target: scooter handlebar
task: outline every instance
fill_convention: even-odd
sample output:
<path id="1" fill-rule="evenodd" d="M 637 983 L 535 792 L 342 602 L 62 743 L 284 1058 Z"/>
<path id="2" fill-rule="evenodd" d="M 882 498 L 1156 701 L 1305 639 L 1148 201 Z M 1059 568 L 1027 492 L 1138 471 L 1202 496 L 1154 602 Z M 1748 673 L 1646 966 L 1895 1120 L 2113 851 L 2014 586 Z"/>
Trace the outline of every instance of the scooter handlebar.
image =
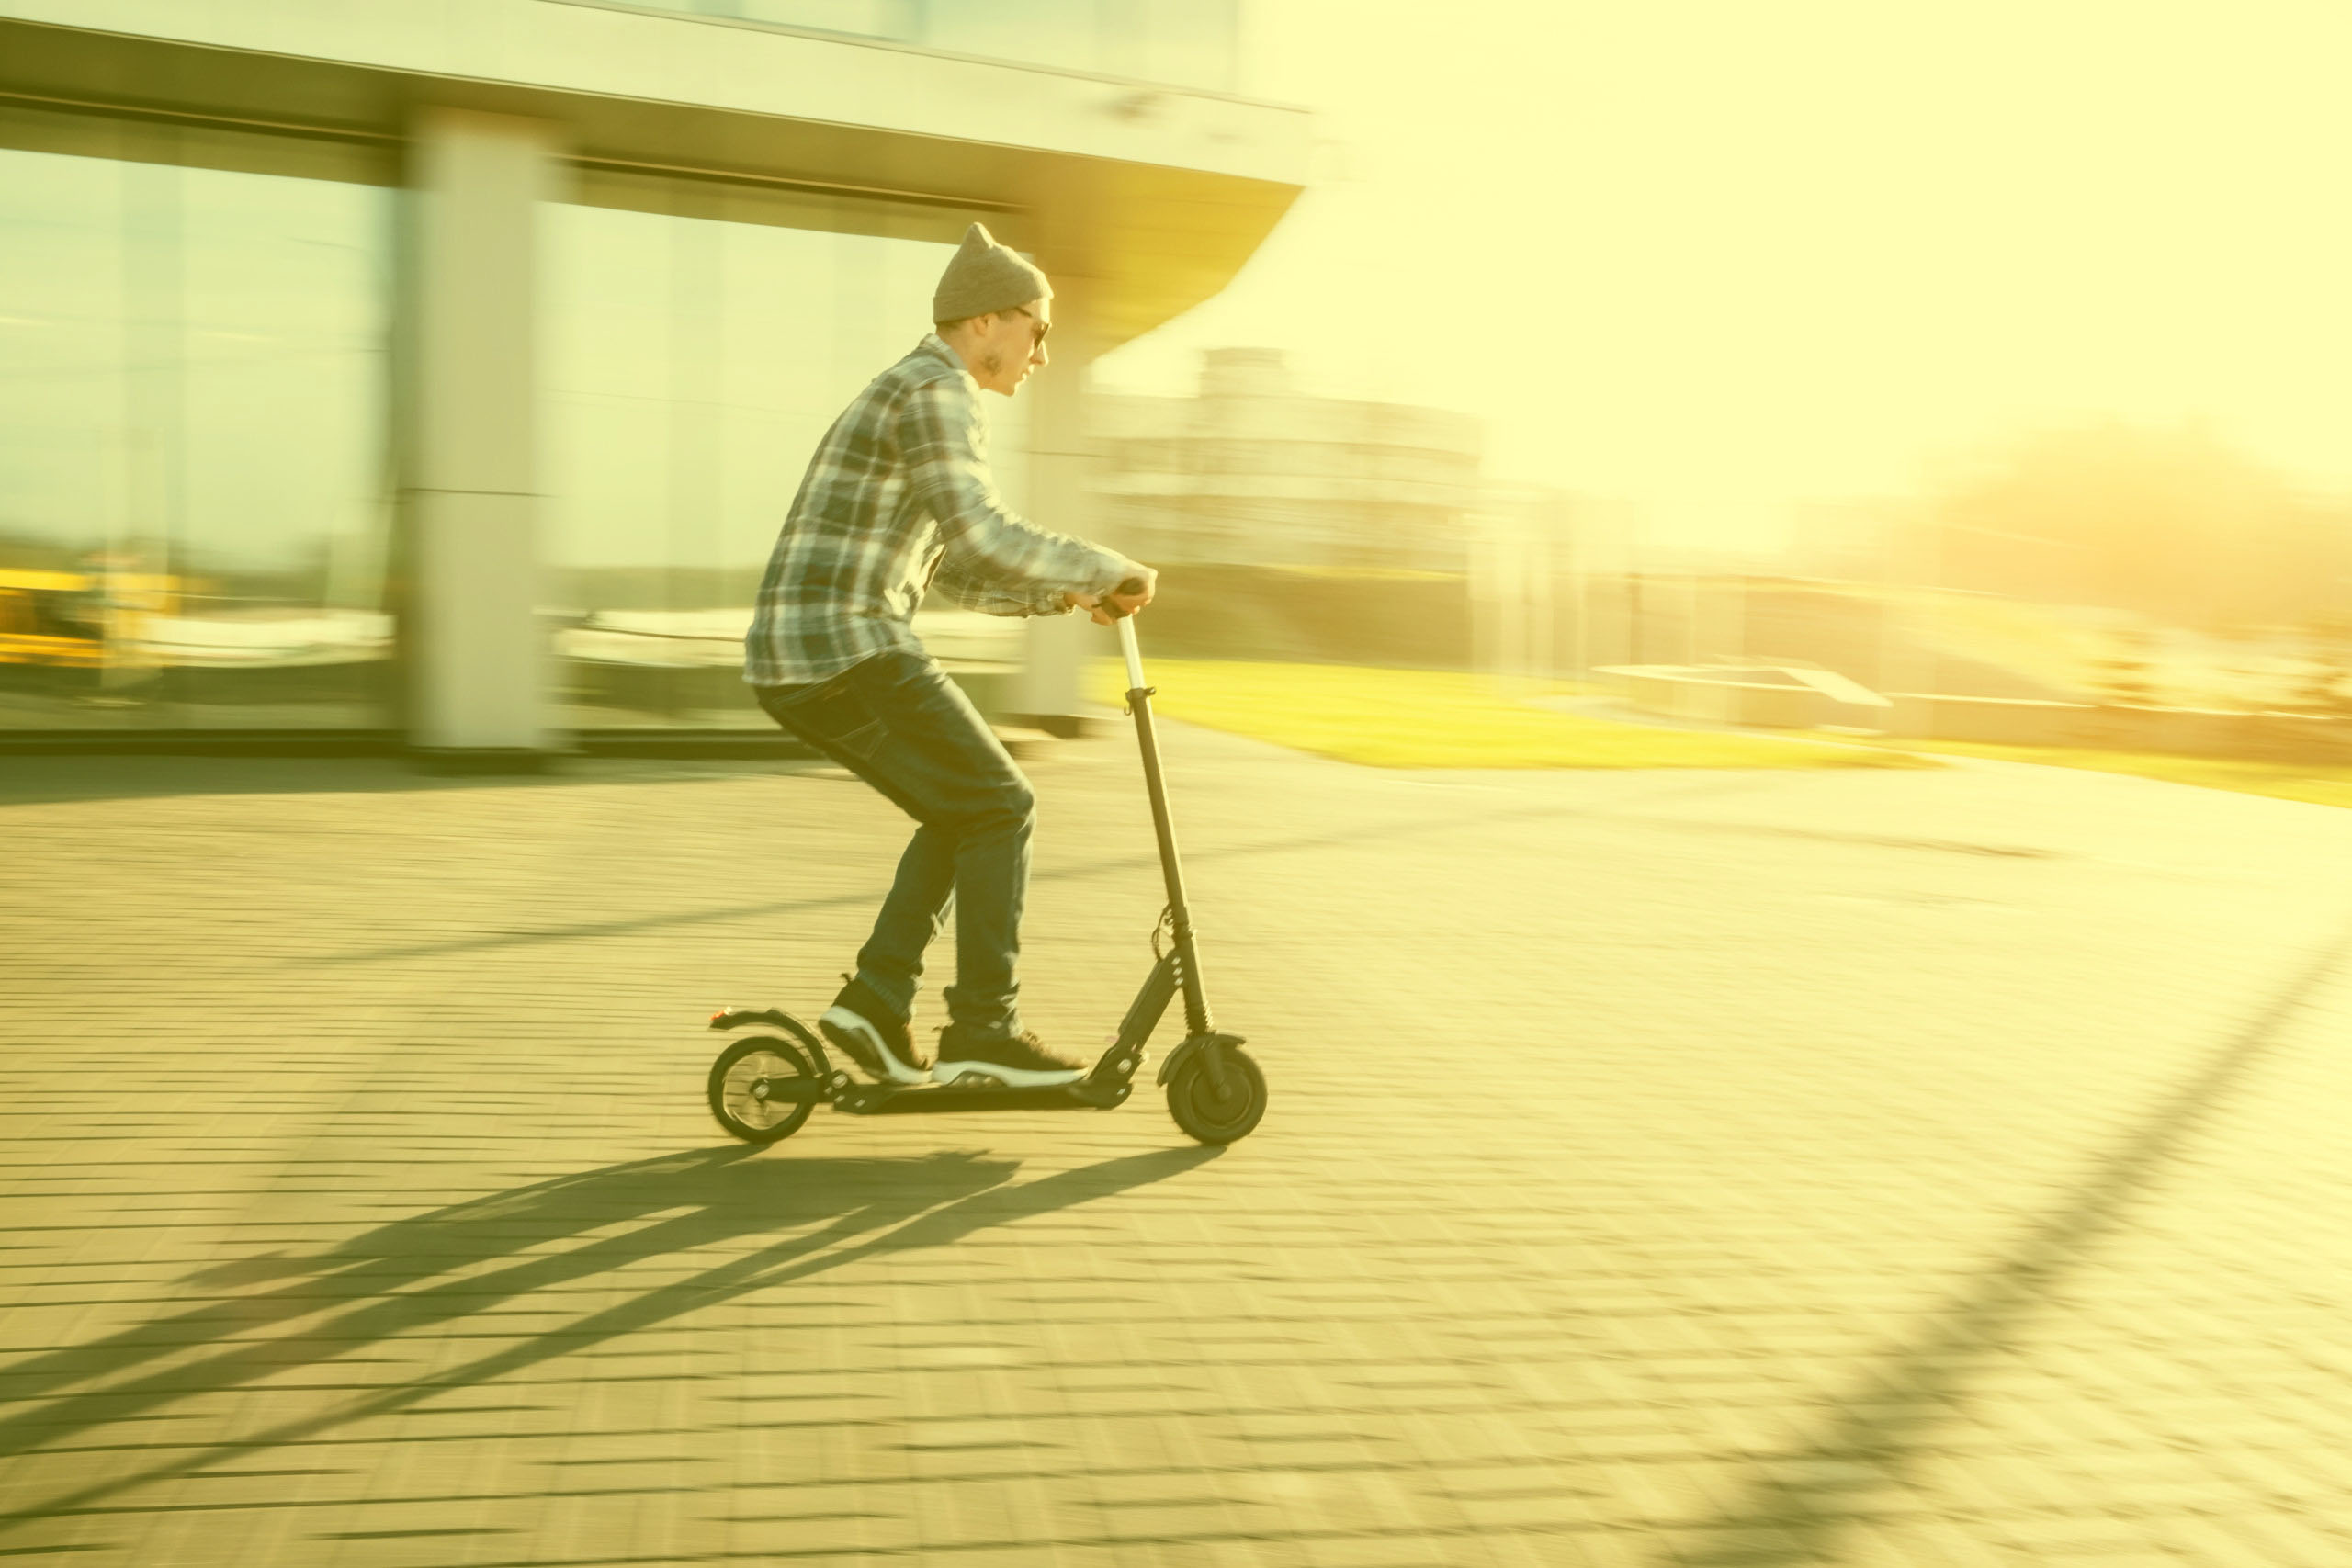
<path id="1" fill-rule="evenodd" d="M 1120 582 L 1100 600 L 1100 607 L 1114 619 L 1125 618 L 1126 613 L 1113 601 L 1111 595 L 1133 596 L 1144 592 L 1146 585 L 1144 580 L 1137 578 L 1128 578 Z"/>

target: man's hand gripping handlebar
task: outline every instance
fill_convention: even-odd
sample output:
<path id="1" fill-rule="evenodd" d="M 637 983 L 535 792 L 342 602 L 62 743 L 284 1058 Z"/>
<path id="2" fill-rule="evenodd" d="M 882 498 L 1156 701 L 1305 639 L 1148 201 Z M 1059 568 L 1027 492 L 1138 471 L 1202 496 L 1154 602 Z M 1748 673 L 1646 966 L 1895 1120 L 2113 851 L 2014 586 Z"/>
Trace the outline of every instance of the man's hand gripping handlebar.
<path id="1" fill-rule="evenodd" d="M 1089 610 L 1094 623 L 1107 626 L 1121 618 L 1134 615 L 1150 603 L 1155 593 L 1157 574 L 1148 570 L 1144 576 L 1127 578 L 1101 597 L 1075 592 L 1066 593 L 1066 600 L 1071 606 Z"/>

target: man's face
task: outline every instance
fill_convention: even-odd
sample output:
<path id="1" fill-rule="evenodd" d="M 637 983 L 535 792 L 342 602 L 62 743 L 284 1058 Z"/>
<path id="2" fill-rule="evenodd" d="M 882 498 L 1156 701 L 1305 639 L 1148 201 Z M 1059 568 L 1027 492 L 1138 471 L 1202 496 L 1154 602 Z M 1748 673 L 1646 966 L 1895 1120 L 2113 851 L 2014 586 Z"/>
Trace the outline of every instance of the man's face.
<path id="1" fill-rule="evenodd" d="M 1050 361 L 1045 340 L 1051 324 L 1051 300 L 1042 299 L 982 319 L 976 324 L 977 336 L 972 374 L 982 388 L 1011 398 L 1033 370 L 1043 367 Z"/>

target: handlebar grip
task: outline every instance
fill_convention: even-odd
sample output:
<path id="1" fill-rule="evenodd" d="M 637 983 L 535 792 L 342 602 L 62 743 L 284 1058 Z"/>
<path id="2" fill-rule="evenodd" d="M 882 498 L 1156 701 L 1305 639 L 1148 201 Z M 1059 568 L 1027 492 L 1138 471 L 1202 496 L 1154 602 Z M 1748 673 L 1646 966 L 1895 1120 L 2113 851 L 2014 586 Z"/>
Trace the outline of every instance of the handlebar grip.
<path id="1" fill-rule="evenodd" d="M 1132 596 L 1142 593 L 1145 590 L 1146 584 L 1143 579 L 1128 578 L 1119 583 L 1102 598 L 1100 605 L 1103 612 L 1114 620 L 1124 617 L 1126 613 L 1113 601 L 1111 594 Z"/>

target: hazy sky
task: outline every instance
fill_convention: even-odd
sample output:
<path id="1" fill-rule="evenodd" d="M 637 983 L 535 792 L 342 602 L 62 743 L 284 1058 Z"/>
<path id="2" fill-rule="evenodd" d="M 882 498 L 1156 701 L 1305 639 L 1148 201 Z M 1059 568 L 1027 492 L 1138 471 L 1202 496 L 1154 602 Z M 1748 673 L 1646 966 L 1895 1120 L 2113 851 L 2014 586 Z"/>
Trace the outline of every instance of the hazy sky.
<path id="1" fill-rule="evenodd" d="M 1310 386 L 1462 409 L 1490 421 L 1492 471 L 1642 502 L 1665 537 L 1762 545 L 1776 537 L 1793 502 L 1902 492 L 1993 440 L 2038 424 L 2107 414 L 2147 423 L 2199 419 L 2318 489 L 2352 488 L 2352 5 L 2335 0 L 1462 0 L 1440 8 L 1399 0 L 1249 0 L 1250 92 L 1319 109 L 1317 183 L 1226 294 L 1102 362 L 1106 385 L 1188 387 L 1201 346 L 1265 343 L 1289 348 Z"/>

